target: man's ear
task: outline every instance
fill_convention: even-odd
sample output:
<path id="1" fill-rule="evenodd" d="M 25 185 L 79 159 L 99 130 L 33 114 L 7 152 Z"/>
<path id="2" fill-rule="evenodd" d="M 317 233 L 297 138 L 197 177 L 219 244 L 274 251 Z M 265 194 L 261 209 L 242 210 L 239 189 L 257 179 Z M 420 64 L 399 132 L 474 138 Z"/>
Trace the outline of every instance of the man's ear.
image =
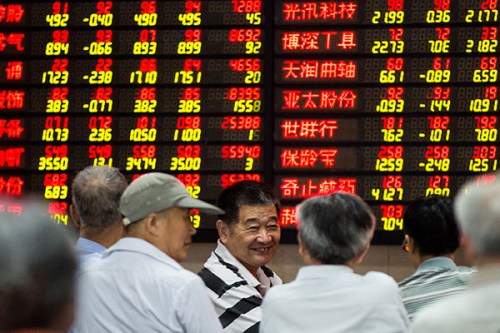
<path id="1" fill-rule="evenodd" d="M 298 253 L 303 257 L 304 257 L 309 254 L 308 253 L 303 244 L 300 234 L 300 232 L 297 232 L 298 249 Z"/>
<path id="2" fill-rule="evenodd" d="M 220 239 L 223 244 L 226 242 L 229 236 L 229 228 L 223 220 L 220 219 L 216 221 L 216 226 L 218 233 Z"/>
<path id="3" fill-rule="evenodd" d="M 73 203 L 72 205 L 71 203 L 70 208 L 70 215 L 73 222 L 73 223 L 77 229 L 80 229 L 81 227 L 81 223 L 78 216 L 76 212 L 76 209 Z"/>
<path id="4" fill-rule="evenodd" d="M 404 236 L 406 237 L 406 241 L 408 245 L 409 251 L 412 254 L 417 254 L 418 249 L 417 248 L 415 245 L 415 239 L 407 234 Z"/>
<path id="5" fill-rule="evenodd" d="M 355 265 L 361 264 L 362 263 L 364 258 L 368 252 L 368 251 L 370 247 L 370 242 L 368 242 L 365 246 L 363 250 L 354 258 L 353 263 Z"/>
<path id="6" fill-rule="evenodd" d="M 151 213 L 144 219 L 143 223 L 145 232 L 149 235 L 155 236 L 155 237 L 159 235 L 159 222 L 158 215 L 155 213 Z"/>

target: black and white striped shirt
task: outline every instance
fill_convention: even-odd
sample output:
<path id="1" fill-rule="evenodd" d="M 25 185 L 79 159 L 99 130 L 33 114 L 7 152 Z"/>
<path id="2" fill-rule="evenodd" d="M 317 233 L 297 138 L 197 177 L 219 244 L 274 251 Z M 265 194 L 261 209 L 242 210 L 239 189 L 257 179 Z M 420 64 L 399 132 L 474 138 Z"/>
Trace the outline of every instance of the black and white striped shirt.
<path id="1" fill-rule="evenodd" d="M 282 280 L 271 270 L 263 265 L 257 272 L 259 279 L 256 278 L 237 260 L 219 240 L 217 248 L 212 252 L 211 257 L 207 260 L 199 274 L 207 286 L 209 296 L 213 303 L 225 332 L 244 333 L 257 333 L 262 315 L 261 309 L 262 295 L 266 289 L 272 286 L 282 284 Z"/>

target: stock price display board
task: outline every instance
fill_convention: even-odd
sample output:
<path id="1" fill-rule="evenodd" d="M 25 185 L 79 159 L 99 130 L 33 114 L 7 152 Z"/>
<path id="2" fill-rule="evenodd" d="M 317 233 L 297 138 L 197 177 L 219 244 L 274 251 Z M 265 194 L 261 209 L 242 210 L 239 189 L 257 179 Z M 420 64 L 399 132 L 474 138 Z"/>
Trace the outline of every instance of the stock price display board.
<path id="1" fill-rule="evenodd" d="M 295 205 L 309 196 L 341 190 L 358 194 L 372 206 L 377 218 L 377 243 L 392 243 L 402 229 L 404 205 L 417 197 L 434 194 L 452 197 L 469 177 L 497 169 L 498 124 L 498 0 L 397 0 L 317 1 L 207 0 L 199 1 L 83 1 L 8 2 L 0 5 L 0 198 L 20 197 L 33 193 L 47 201 L 47 209 L 56 222 L 67 224 L 71 182 L 76 172 L 89 165 L 107 165 L 119 168 L 130 180 L 145 172 L 157 171 L 175 174 L 195 197 L 214 203 L 221 189 L 238 180 L 253 179 L 273 184 L 282 199 L 280 222 L 284 231 L 295 230 Z M 213 220 L 194 212 L 194 221 L 202 236 L 213 235 Z M 0 204 L 0 210 L 20 213 L 23 204 Z"/>

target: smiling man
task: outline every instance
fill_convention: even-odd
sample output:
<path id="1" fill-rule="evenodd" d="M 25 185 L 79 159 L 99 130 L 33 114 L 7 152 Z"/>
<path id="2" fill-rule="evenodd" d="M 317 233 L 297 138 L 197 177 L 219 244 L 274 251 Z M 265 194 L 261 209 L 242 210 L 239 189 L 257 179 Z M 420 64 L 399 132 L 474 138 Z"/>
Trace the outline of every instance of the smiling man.
<path id="1" fill-rule="evenodd" d="M 281 279 L 271 270 L 265 266 L 275 256 L 280 240 L 280 228 L 278 223 L 280 204 L 272 188 L 262 183 L 251 181 L 241 181 L 227 188 L 221 193 L 217 205 L 226 212 L 220 216 L 216 224 L 219 236 L 217 247 L 212 253 L 199 274 L 204 281 L 209 291 L 210 296 L 225 332 L 258 332 L 261 318 L 261 303 L 264 295 L 271 286 L 282 284 Z"/>

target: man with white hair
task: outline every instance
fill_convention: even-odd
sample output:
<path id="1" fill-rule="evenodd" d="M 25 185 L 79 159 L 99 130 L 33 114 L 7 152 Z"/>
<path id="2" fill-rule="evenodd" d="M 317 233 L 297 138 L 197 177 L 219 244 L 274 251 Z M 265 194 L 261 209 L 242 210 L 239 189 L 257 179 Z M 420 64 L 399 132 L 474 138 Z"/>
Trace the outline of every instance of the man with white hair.
<path id="1" fill-rule="evenodd" d="M 264 299 L 262 308 L 263 316 L 260 328 L 260 333 L 347 332 L 369 333 L 376 332 L 406 332 L 409 322 L 397 284 L 391 277 L 379 272 L 370 272 L 364 275 L 354 273 L 353 268 L 360 263 L 367 252 L 374 232 L 375 224 L 374 216 L 366 203 L 358 196 L 347 193 L 338 192 L 334 194 L 309 198 L 299 205 L 297 209 L 299 252 L 307 266 L 300 268 L 296 279 L 290 283 L 271 288 Z"/>
<path id="2" fill-rule="evenodd" d="M 488 183 L 480 183 L 476 180 L 469 181 L 460 191 L 455 200 L 454 207 L 457 219 L 463 233 L 463 244 L 465 255 L 478 267 L 478 272 L 471 282 L 467 290 L 460 294 L 426 308 L 416 317 L 412 331 L 418 333 L 428 332 L 453 333 L 469 332 L 496 333 L 500 332 L 500 177 L 498 173 L 491 177 L 495 179 Z"/>

